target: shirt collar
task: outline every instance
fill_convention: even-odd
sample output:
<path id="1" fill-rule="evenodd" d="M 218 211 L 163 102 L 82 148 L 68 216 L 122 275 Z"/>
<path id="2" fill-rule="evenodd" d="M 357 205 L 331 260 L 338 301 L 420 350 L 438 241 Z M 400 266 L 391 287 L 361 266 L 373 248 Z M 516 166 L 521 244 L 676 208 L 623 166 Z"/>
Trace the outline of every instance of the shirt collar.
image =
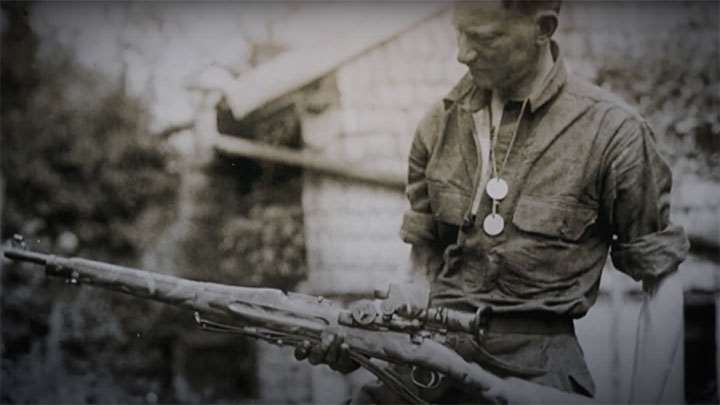
<path id="1" fill-rule="evenodd" d="M 537 109 L 541 107 L 557 94 L 565 83 L 567 79 L 567 75 L 562 55 L 556 41 L 551 41 L 551 51 L 554 61 L 553 65 L 551 69 L 539 86 L 534 87 L 529 97 L 529 110 L 534 113 Z M 469 71 L 461 79 L 458 83 L 446 96 L 443 100 L 446 108 L 447 109 L 456 104 L 465 111 L 476 111 L 488 103 L 490 99 L 490 92 L 482 90 L 476 87 Z"/>

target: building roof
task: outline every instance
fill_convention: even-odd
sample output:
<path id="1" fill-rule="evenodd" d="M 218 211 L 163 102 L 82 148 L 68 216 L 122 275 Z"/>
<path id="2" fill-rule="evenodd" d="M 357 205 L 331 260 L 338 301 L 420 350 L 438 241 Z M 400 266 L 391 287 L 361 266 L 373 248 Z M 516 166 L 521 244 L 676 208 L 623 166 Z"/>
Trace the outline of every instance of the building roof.
<path id="1" fill-rule="evenodd" d="M 223 92 L 236 119 L 240 119 L 269 102 L 298 89 L 334 71 L 341 65 L 361 55 L 367 51 L 389 41 L 417 25 L 445 11 L 448 7 L 447 3 L 438 3 L 432 2 L 403 8 L 402 13 L 393 13 L 391 18 L 376 19 L 368 23 L 360 36 L 356 31 L 352 35 L 334 36 L 315 47 L 305 47 L 287 52 L 233 80 L 203 80 L 213 83 L 213 87 Z"/>

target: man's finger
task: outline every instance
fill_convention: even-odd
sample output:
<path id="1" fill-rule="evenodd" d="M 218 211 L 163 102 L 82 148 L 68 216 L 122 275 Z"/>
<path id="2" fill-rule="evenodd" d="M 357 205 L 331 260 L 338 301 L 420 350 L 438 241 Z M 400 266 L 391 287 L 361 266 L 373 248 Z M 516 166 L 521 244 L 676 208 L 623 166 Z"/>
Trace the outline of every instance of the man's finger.
<path id="1" fill-rule="evenodd" d="M 342 337 L 332 334 L 332 340 L 328 346 L 325 356 L 325 362 L 331 365 L 336 363 L 340 358 L 341 353 L 340 351 L 340 347 L 342 343 Z"/>
<path id="2" fill-rule="evenodd" d="M 295 347 L 295 350 L 294 355 L 297 360 L 303 360 L 307 358 L 310 352 L 310 350 L 312 346 L 310 342 L 306 340 L 304 340 L 301 344 Z"/>
<path id="3" fill-rule="evenodd" d="M 327 353 L 331 344 L 334 339 L 334 335 L 323 335 L 320 343 L 315 345 L 311 348 L 308 356 L 308 360 L 311 364 L 315 365 L 323 363 L 326 363 L 326 359 Z"/>
<path id="4" fill-rule="evenodd" d="M 341 342 L 343 343 L 339 345 L 338 356 L 338 362 L 341 363 L 346 364 L 352 362 L 350 355 L 350 346 L 345 342 Z"/>
<path id="5" fill-rule="evenodd" d="M 335 356 L 337 354 L 332 352 L 336 349 L 334 348 L 337 337 L 334 333 L 323 333 L 321 337 L 321 342 L 319 346 L 322 350 L 322 363 L 331 363 L 330 355 Z"/>
<path id="6" fill-rule="evenodd" d="M 337 362 L 333 368 L 337 371 L 344 373 L 348 373 L 353 371 L 357 369 L 359 365 L 351 359 L 350 346 L 344 341 L 339 347 L 339 358 Z"/>

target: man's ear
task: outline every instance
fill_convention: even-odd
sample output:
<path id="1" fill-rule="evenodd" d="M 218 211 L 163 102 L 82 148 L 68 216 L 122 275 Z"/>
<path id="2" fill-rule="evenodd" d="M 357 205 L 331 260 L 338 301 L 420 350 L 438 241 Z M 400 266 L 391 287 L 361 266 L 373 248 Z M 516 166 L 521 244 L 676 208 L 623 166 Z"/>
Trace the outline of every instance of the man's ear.
<path id="1" fill-rule="evenodd" d="M 535 14 L 535 24 L 537 31 L 536 39 L 539 45 L 543 45 L 549 42 L 551 38 L 557 29 L 559 20 L 557 12 L 550 10 L 543 10 Z"/>

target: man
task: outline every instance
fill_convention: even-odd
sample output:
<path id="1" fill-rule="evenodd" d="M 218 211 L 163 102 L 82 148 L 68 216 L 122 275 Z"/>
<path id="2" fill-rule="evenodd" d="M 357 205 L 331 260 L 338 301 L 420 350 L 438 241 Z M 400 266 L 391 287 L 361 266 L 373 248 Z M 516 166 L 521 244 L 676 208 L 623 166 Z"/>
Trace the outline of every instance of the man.
<path id="1" fill-rule="evenodd" d="M 453 17 L 458 39 L 458 60 L 468 67 L 468 73 L 420 123 L 410 153 L 407 193 L 411 207 L 404 218 L 401 234 L 404 241 L 412 244 L 411 265 L 431 281 L 431 304 L 479 313 L 484 325 L 477 336 L 456 342 L 453 348 L 464 357 L 501 376 L 514 376 L 582 395 L 594 396 L 594 385 L 574 333 L 573 319 L 583 317 L 596 300 L 602 268 L 610 251 L 614 266 L 642 283 L 648 297 L 639 330 L 641 338 L 653 337 L 658 310 L 677 310 L 682 291 L 667 280 L 687 254 L 688 244 L 683 229 L 669 223 L 670 170 L 657 151 L 654 136 L 643 119 L 608 93 L 567 73 L 557 44 L 551 39 L 558 25 L 560 1 L 497 1 L 456 4 Z M 672 362 L 674 340 L 660 338 L 639 348 L 636 376 L 649 384 L 662 384 L 663 372 L 655 366 Z M 478 402 L 483 393 L 449 382 L 431 392 L 420 392 L 433 402 Z M 327 362 L 344 371 L 353 369 L 337 347 L 341 339 L 330 337 L 309 352 L 312 363 Z M 361 402 L 400 402 L 399 398 L 380 385 L 363 387 Z M 654 398 L 637 389 L 633 399 L 651 402 Z"/>

